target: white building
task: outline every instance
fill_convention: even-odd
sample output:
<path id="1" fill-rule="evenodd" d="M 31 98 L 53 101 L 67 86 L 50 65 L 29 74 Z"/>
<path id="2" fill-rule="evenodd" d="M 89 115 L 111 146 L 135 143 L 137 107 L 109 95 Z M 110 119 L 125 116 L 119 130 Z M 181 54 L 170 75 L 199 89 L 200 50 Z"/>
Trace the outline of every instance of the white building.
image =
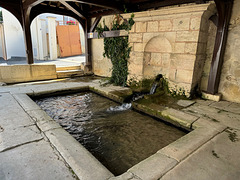
<path id="1" fill-rule="evenodd" d="M 41 60 L 51 59 L 52 60 L 58 58 L 58 52 L 56 36 L 56 29 L 57 21 L 60 22 L 72 20 L 73 18 L 65 16 L 46 13 L 40 15 L 34 19 L 31 25 L 31 29 L 33 49 L 34 58 Z M 6 10 L 2 8 L 3 20 L 3 25 L 0 26 L 0 56 L 7 60 L 15 57 L 26 57 L 22 26 L 13 14 Z M 84 48 L 85 46 L 84 36 L 84 32 L 81 26 L 79 24 L 82 51 L 85 52 Z"/>

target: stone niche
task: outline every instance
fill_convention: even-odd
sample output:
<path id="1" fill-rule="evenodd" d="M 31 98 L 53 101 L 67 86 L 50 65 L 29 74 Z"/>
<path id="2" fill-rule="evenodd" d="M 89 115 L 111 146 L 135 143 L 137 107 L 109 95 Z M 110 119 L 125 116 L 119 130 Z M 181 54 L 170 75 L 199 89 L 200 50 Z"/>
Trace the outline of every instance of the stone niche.
<path id="1" fill-rule="evenodd" d="M 135 23 L 129 34 L 129 42 L 132 47 L 129 62 L 129 74 L 128 79 L 138 80 L 137 81 L 148 78 L 155 78 L 156 75 L 163 74 L 168 79 L 170 87 L 175 91 L 184 90 L 187 95 L 197 86 L 199 86 L 206 57 L 206 49 L 208 36 L 209 22 L 209 17 L 216 13 L 215 3 L 198 5 L 194 4 L 185 5 L 180 7 L 175 6 L 156 10 L 136 13 L 134 18 Z M 124 17 L 128 18 L 129 14 L 124 15 Z"/>

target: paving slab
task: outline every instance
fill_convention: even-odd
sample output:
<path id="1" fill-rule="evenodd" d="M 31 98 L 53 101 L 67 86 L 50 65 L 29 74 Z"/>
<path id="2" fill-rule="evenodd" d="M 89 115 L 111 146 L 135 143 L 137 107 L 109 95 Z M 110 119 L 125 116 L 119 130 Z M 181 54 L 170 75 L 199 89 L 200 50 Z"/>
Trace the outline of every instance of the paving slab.
<path id="1" fill-rule="evenodd" d="M 233 103 L 231 104 L 227 107 L 224 108 L 224 110 L 235 113 L 240 114 L 240 104 L 238 103 Z"/>
<path id="2" fill-rule="evenodd" d="M 43 139 L 38 128 L 34 125 L 33 126 L 21 127 L 14 128 L 12 124 L 12 127 L 5 127 L 3 126 L 4 131 L 0 133 L 0 152 L 3 151 L 5 151 L 12 148 L 31 142 L 38 141 L 42 139 Z"/>
<path id="3" fill-rule="evenodd" d="M 220 112 L 220 110 L 213 107 L 208 106 L 199 104 L 197 104 L 199 103 L 195 104 L 189 107 L 184 109 L 184 111 L 191 112 L 197 114 L 202 114 L 200 115 L 205 114 L 216 114 Z"/>
<path id="4" fill-rule="evenodd" d="M 19 179 L 26 180 L 72 180 L 77 179 L 74 174 L 72 174 L 71 170 L 66 166 L 62 158 L 53 150 L 48 142 L 42 140 L 38 142 L 35 142 L 20 146 L 16 148 L 0 153 L 0 157 L 1 161 L 0 166 L 0 179 L 3 180 L 21 180 Z"/>
<path id="5" fill-rule="evenodd" d="M 157 153 L 142 161 L 128 170 L 128 172 L 130 172 L 132 173 L 141 179 L 146 180 L 155 180 L 159 178 L 165 173 L 172 168 L 177 164 L 177 162 L 176 160 L 166 156 L 162 154 Z"/>
<path id="6" fill-rule="evenodd" d="M 164 118 L 165 117 L 169 118 L 180 124 L 181 126 L 186 127 L 190 129 L 191 129 L 192 123 L 194 122 L 199 118 L 193 115 L 189 114 L 188 114 L 184 112 L 170 108 L 167 109 L 162 111 L 161 114 Z"/>
<path id="7" fill-rule="evenodd" d="M 240 114 L 237 114 L 220 110 L 213 107 L 205 106 L 197 104 L 189 107 L 183 110 L 185 111 L 192 114 L 197 115 L 206 119 L 213 120 L 211 121 L 219 122 L 226 126 L 234 128 L 240 129 Z"/>
<path id="8" fill-rule="evenodd" d="M 178 100 L 177 103 L 179 106 L 186 107 L 193 105 L 195 102 L 196 101 L 188 100 Z"/>
<path id="9" fill-rule="evenodd" d="M 0 125 L 5 126 L 13 125 L 13 129 L 14 128 L 21 126 L 26 126 L 33 125 L 34 123 L 31 118 L 28 117 L 28 116 L 19 104 L 13 97 L 10 93 L 1 93 L 0 96 L 0 112 L 1 116 L 0 121 Z"/>
<path id="10" fill-rule="evenodd" d="M 112 177 L 108 180 L 133 180 L 134 178 L 134 177 L 133 173 L 127 172 L 123 173 L 123 174 L 116 177 Z"/>
<path id="11" fill-rule="evenodd" d="M 161 178 L 161 180 L 180 180 L 178 179 L 190 180 L 194 179 L 195 180 L 239 180 L 240 174 L 240 142 L 238 138 L 236 141 L 231 140 L 230 135 L 232 131 L 228 132 L 226 131 L 218 135 L 208 142 L 195 152 L 186 159 L 180 163 L 173 169 Z M 234 131 L 236 137 L 240 138 L 240 131 Z"/>
<path id="12" fill-rule="evenodd" d="M 215 102 L 209 105 L 212 107 L 219 108 L 217 109 L 222 109 L 222 110 L 226 108 L 227 107 L 232 104 L 232 102 L 226 101 L 218 101 L 220 102 Z"/>
<path id="13" fill-rule="evenodd" d="M 201 99 L 197 99 L 195 100 L 197 104 L 199 104 L 207 106 L 215 102 L 216 101 L 206 100 Z"/>
<path id="14" fill-rule="evenodd" d="M 18 127 L 29 126 L 35 124 L 32 120 L 23 110 L 18 104 L 12 104 L 12 107 L 0 108 L 0 125 L 5 127 L 6 126 L 14 125 L 14 128 Z M 5 100 L 4 104 L 6 102 Z"/>

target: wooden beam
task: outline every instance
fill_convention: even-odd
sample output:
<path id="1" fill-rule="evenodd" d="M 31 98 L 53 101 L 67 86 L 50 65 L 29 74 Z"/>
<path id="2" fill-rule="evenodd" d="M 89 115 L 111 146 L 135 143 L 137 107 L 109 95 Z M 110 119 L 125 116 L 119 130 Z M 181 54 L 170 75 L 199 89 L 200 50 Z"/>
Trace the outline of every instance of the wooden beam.
<path id="1" fill-rule="evenodd" d="M 223 58 L 225 50 L 227 37 L 228 27 L 230 20 L 232 9 L 233 4 L 233 0 L 227 0 L 229 1 L 223 0 L 215 0 L 216 5 L 218 13 L 218 23 L 216 36 L 215 43 L 212 60 L 210 72 L 208 82 L 207 93 L 214 94 L 218 93 L 219 82 L 220 84 L 220 78 L 223 61 Z"/>
<path id="2" fill-rule="evenodd" d="M 163 0 L 161 1 L 154 1 L 150 2 L 146 1 L 145 3 L 142 3 L 138 5 L 138 10 L 145 10 L 153 8 L 157 8 L 166 6 L 175 5 L 189 3 L 193 3 L 197 1 L 195 0 Z"/>
<path id="3" fill-rule="evenodd" d="M 56 14 L 69 16 L 79 20 L 80 24 L 84 27 L 85 25 L 82 18 L 81 18 L 71 11 L 69 10 L 57 8 L 46 6 L 36 6 L 32 8 L 31 15 L 31 23 L 33 19 L 39 15 L 43 13 L 52 13 Z"/>
<path id="4" fill-rule="evenodd" d="M 30 7 L 31 8 L 43 2 L 44 1 L 46 0 L 22 0 L 23 2 L 23 9 L 29 8 Z"/>
<path id="5" fill-rule="evenodd" d="M 71 4 L 63 0 L 59 1 L 66 7 L 74 13 L 81 18 L 86 19 L 86 16 L 85 18 L 84 13 L 77 7 L 73 5 L 75 4 Z"/>
<path id="6" fill-rule="evenodd" d="M 122 13 L 123 11 L 123 5 L 119 4 L 119 3 L 107 0 L 78 0 L 77 2 L 85 4 L 92 5 L 105 8 L 114 10 L 118 12 L 118 13 Z"/>
<path id="7" fill-rule="evenodd" d="M 23 8 L 23 4 L 24 3 L 20 2 L 20 7 L 22 19 L 22 23 L 24 35 L 25 45 L 26 51 L 26 55 L 27 63 L 29 64 L 33 64 L 34 62 L 33 55 L 32 42 L 31 35 L 30 22 L 31 24 L 30 19 L 30 17 L 31 7 L 27 7 L 26 9 Z"/>
<path id="8" fill-rule="evenodd" d="M 101 34 L 103 35 L 98 36 L 98 33 L 96 32 L 91 32 L 87 34 L 88 39 L 95 39 L 100 38 L 115 37 L 119 37 L 128 36 L 128 32 L 124 30 L 116 30 L 114 31 L 105 31 Z"/>
<path id="9" fill-rule="evenodd" d="M 100 16 L 96 17 L 96 18 L 90 29 L 90 32 L 94 32 L 96 28 L 102 17 L 103 16 Z"/>
<path id="10" fill-rule="evenodd" d="M 84 26 L 85 34 L 85 53 L 86 61 L 86 65 L 90 72 L 92 70 L 92 66 L 91 53 L 91 42 L 89 38 L 88 40 L 88 30 L 90 27 L 90 23 L 91 23 L 90 19 L 86 19 L 85 22 L 85 28 Z"/>
<path id="11" fill-rule="evenodd" d="M 0 7 L 4 8 L 8 10 L 10 12 L 17 18 L 21 25 L 22 25 L 22 20 L 21 11 L 19 7 L 20 7 L 20 1 L 18 2 L 16 2 L 12 0 L 7 0 L 9 1 L 0 1 Z"/>
<path id="12" fill-rule="evenodd" d="M 116 14 L 116 11 L 112 10 L 105 10 L 101 12 L 88 14 L 89 19 L 90 18 L 97 17 L 101 16 L 112 15 Z"/>

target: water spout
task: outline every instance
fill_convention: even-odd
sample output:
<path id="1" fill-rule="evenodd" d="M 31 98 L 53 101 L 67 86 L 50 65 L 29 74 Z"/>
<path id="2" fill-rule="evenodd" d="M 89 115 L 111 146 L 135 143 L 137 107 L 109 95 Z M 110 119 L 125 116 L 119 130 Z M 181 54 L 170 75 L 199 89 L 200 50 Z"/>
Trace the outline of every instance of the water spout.
<path id="1" fill-rule="evenodd" d="M 158 86 L 159 82 L 161 79 L 162 78 L 163 78 L 162 74 L 158 74 L 160 75 L 156 75 L 158 76 L 156 77 L 154 82 L 150 90 L 149 94 L 151 95 L 155 93 Z"/>
<path id="2" fill-rule="evenodd" d="M 130 98 L 132 99 L 128 99 L 127 103 L 123 103 L 122 105 L 118 106 L 114 106 L 114 107 L 112 106 L 106 110 L 109 112 L 115 112 L 124 111 L 130 109 L 131 109 L 132 105 L 131 102 L 137 101 L 138 100 L 144 97 L 144 95 L 149 94 L 151 95 L 155 93 L 157 88 L 159 84 L 159 80 L 160 82 L 161 78 L 163 78 L 162 74 L 158 74 L 160 75 L 157 75 L 153 84 L 151 88 L 149 93 L 139 93 L 135 94 Z"/>

